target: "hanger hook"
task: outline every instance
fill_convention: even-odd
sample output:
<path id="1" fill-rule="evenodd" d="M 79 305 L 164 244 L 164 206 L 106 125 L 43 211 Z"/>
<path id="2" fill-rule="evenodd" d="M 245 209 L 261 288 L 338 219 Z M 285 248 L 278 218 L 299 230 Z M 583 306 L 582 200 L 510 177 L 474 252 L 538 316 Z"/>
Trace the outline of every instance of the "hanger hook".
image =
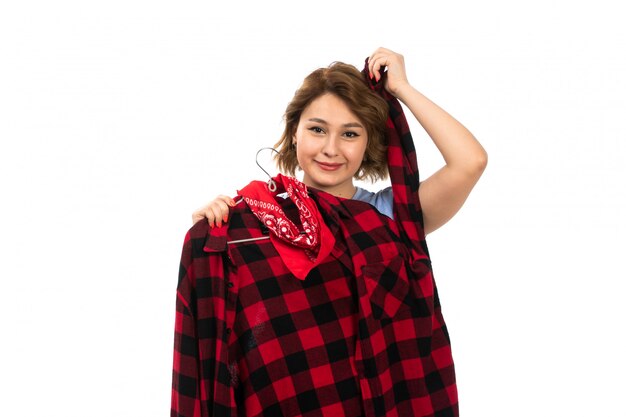
<path id="1" fill-rule="evenodd" d="M 259 164 L 258 160 L 258 156 L 261 151 L 266 150 L 271 150 L 277 153 L 278 154 L 279 152 L 275 149 L 271 147 L 263 147 L 257 151 L 255 161 L 257 165 L 269 178 L 268 184 L 268 188 L 270 192 L 275 192 L 277 188 L 277 186 L 271 175 Z"/>

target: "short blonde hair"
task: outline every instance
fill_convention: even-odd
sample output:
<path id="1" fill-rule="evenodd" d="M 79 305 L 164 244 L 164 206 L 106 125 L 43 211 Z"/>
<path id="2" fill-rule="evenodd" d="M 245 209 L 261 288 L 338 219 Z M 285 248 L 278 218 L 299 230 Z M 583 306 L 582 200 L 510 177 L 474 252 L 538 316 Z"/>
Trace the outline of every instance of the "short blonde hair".
<path id="1" fill-rule="evenodd" d="M 369 179 L 373 181 L 387 178 L 388 172 L 386 157 L 387 144 L 386 131 L 386 121 L 388 117 L 389 107 L 386 101 L 369 88 L 361 73 L 354 66 L 339 62 L 335 62 L 325 68 L 319 68 L 306 77 L 286 109 L 284 115 L 285 127 L 281 138 L 275 145 L 279 153 L 275 157 L 279 169 L 289 175 L 294 176 L 296 168 L 300 168 L 298 164 L 296 151 L 293 141 L 301 115 L 305 109 L 312 101 L 325 94 L 330 93 L 343 100 L 350 110 L 364 123 L 368 136 L 368 142 L 361 166 L 355 175 L 356 180 Z"/>

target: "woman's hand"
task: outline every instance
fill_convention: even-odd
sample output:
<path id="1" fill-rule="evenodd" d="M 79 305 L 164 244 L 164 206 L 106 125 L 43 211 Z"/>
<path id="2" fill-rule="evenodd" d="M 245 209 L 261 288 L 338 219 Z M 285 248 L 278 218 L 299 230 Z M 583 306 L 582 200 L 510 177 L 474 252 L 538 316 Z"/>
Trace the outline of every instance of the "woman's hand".
<path id="1" fill-rule="evenodd" d="M 381 67 L 387 66 L 387 76 L 384 87 L 390 93 L 396 97 L 398 97 L 400 90 L 409 84 L 406 73 L 404 58 L 402 55 L 385 48 L 379 48 L 370 55 L 368 62 L 370 77 L 379 81 L 381 77 Z"/>
<path id="2" fill-rule="evenodd" d="M 232 198 L 225 195 L 218 195 L 213 201 L 193 212 L 192 217 L 193 225 L 202 219 L 206 218 L 210 227 L 215 227 L 213 226 L 221 227 L 223 222 L 228 222 L 229 207 L 235 207 L 235 202 Z"/>

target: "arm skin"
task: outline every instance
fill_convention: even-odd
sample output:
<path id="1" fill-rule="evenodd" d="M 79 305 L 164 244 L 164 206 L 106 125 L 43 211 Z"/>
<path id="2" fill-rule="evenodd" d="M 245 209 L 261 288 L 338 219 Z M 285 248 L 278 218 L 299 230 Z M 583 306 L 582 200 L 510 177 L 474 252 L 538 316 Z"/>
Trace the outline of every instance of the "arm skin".
<path id="1" fill-rule="evenodd" d="M 439 228 L 452 218 L 460 209 L 464 203 L 485 169 L 487 164 L 487 153 L 481 145 L 465 127 L 446 112 L 411 86 L 407 84 L 398 91 L 397 98 L 407 106 L 431 138 L 445 160 L 445 165 L 428 178 L 420 183 L 419 193 L 424 219 L 425 235 Z"/>

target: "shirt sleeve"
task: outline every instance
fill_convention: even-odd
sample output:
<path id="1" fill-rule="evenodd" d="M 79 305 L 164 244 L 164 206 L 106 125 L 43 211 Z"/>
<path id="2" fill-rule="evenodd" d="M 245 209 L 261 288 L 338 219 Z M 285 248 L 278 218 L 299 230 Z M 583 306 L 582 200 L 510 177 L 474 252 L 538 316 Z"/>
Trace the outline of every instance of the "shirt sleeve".
<path id="1" fill-rule="evenodd" d="M 383 72 L 381 80 L 370 79 L 367 75 L 368 68 L 367 59 L 363 74 L 371 89 L 376 92 L 387 101 L 389 108 L 389 115 L 386 128 L 388 143 L 387 155 L 389 174 L 393 191 L 393 217 L 400 230 L 400 234 L 407 247 L 411 249 L 416 259 L 420 259 L 428 255 L 426 246 L 422 211 L 418 191 L 420 183 L 415 148 L 409 126 L 400 103 L 394 96 L 385 90 L 384 85 L 388 73 Z"/>
<path id="2" fill-rule="evenodd" d="M 197 417 L 201 415 L 200 393 L 199 386 L 199 369 L 198 340 L 196 330 L 196 321 L 191 303 L 193 283 L 192 252 L 190 233 L 187 233 L 182 252 L 177 290 L 174 343 L 174 351 L 172 381 L 171 417 Z"/>

